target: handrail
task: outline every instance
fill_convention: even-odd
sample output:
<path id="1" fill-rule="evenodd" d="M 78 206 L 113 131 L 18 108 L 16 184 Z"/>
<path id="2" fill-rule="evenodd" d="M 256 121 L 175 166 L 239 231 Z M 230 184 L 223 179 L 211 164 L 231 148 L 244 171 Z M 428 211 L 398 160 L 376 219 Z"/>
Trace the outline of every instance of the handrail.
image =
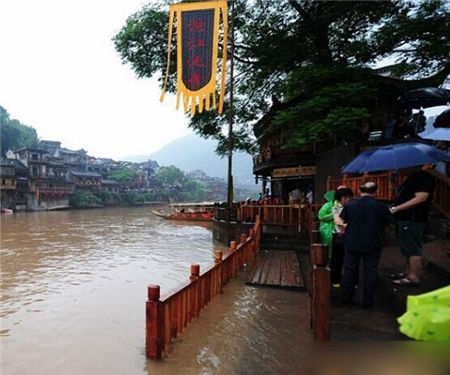
<path id="1" fill-rule="evenodd" d="M 199 264 L 191 265 L 190 279 L 161 297 L 159 285 L 149 285 L 148 290 L 148 299 L 146 303 L 146 354 L 148 358 L 155 359 L 160 358 L 167 350 L 168 346 L 183 330 L 217 294 L 222 293 L 223 286 L 232 278 L 236 276 L 240 268 L 255 256 L 256 252 L 260 250 L 261 232 L 261 218 L 257 217 L 254 226 L 249 232 L 249 236 L 242 234 L 240 240 L 240 244 L 236 246 L 235 240 L 230 242 L 229 253 L 223 257 L 222 251 L 218 250 L 214 251 L 214 264 L 201 273 Z"/>
<path id="2" fill-rule="evenodd" d="M 380 200 L 391 201 L 395 199 L 395 195 L 398 188 L 406 179 L 407 175 L 403 173 L 394 174 L 392 171 L 376 174 L 365 174 L 361 176 L 349 177 L 345 174 L 341 177 L 335 178 L 328 177 L 327 188 L 329 190 L 335 189 L 341 184 L 345 185 L 351 189 L 357 198 L 360 196 L 359 187 L 361 184 L 369 180 L 377 183 L 378 189 L 375 198 Z M 448 218 L 450 218 L 450 202 L 447 197 L 449 196 L 450 188 L 450 178 L 447 177 L 434 170 L 431 169 L 426 171 L 431 174 L 435 180 L 435 190 L 433 196 L 433 206 Z"/>

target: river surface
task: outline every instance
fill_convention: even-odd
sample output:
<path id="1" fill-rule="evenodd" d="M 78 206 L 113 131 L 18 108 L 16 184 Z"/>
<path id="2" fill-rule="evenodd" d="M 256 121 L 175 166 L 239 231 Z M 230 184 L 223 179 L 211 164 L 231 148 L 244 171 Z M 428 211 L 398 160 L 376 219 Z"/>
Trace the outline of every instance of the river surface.
<path id="1" fill-rule="evenodd" d="M 162 293 L 184 281 L 189 277 L 190 264 L 199 262 L 201 269 L 212 263 L 213 250 L 224 247 L 213 241 L 210 224 L 200 225 L 167 221 L 152 215 L 147 208 L 119 208 L 113 209 L 26 213 L 1 216 L 0 323 L 0 373 L 4 375 L 17 374 L 152 374 L 156 375 L 199 374 L 296 374 L 303 360 L 303 346 L 310 341 L 308 299 L 306 293 L 247 287 L 242 275 L 228 283 L 223 294 L 216 298 L 170 347 L 168 356 L 160 361 L 148 361 L 145 357 L 145 304 L 148 284 L 160 284 Z"/>

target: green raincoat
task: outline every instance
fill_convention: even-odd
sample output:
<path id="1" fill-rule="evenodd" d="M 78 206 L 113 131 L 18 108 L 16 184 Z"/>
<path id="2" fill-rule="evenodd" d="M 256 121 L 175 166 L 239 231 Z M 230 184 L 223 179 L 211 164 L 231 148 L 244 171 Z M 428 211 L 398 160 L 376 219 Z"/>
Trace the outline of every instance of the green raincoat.
<path id="1" fill-rule="evenodd" d="M 324 194 L 324 197 L 327 202 L 321 207 L 318 213 L 318 217 L 320 222 L 319 231 L 320 231 L 321 239 L 324 244 L 328 245 L 328 252 L 329 258 L 331 258 L 332 252 L 332 235 L 334 227 L 334 220 L 332 211 L 335 192 L 336 191 L 332 190 Z"/>
<path id="2" fill-rule="evenodd" d="M 427 293 L 415 296 L 408 296 L 407 303 L 407 312 L 397 319 L 400 325 L 399 330 L 404 334 L 417 340 L 432 341 L 443 341 L 450 342 L 450 285 Z"/>

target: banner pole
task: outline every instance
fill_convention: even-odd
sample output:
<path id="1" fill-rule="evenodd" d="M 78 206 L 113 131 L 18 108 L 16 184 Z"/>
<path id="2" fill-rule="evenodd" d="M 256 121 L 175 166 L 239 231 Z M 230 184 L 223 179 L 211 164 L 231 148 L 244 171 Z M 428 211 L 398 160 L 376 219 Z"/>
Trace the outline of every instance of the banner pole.
<path id="1" fill-rule="evenodd" d="M 231 220 L 231 213 L 233 205 L 233 189 L 232 166 L 233 142 L 233 124 L 234 120 L 233 113 L 233 101 L 234 79 L 234 44 L 235 40 L 234 29 L 234 5 L 235 1 L 231 0 L 231 25 L 230 29 L 231 33 L 230 43 L 231 41 L 230 50 L 230 68 L 229 101 L 229 121 L 228 144 L 228 191 L 227 198 L 228 206 L 227 223 L 229 224 Z M 224 48 L 228 48 L 225 45 Z"/>

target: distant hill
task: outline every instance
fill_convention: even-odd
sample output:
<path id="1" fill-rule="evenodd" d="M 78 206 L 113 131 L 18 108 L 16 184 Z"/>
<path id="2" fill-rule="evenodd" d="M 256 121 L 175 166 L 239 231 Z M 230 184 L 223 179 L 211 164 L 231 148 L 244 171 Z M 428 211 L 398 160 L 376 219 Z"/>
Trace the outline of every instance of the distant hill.
<path id="1" fill-rule="evenodd" d="M 228 167 L 227 158 L 220 158 L 215 152 L 217 141 L 204 139 L 194 134 L 176 139 L 159 150 L 147 156 L 130 156 L 124 157 L 124 160 L 139 162 L 151 159 L 157 161 L 159 165 L 165 166 L 174 165 L 184 171 L 188 172 L 199 169 L 203 171 L 209 176 L 227 179 L 227 169 Z M 233 172 L 235 185 L 239 186 L 254 187 L 256 191 L 260 189 L 254 182 L 254 176 L 252 173 L 253 163 L 250 155 L 243 153 L 235 153 L 233 156 Z"/>

